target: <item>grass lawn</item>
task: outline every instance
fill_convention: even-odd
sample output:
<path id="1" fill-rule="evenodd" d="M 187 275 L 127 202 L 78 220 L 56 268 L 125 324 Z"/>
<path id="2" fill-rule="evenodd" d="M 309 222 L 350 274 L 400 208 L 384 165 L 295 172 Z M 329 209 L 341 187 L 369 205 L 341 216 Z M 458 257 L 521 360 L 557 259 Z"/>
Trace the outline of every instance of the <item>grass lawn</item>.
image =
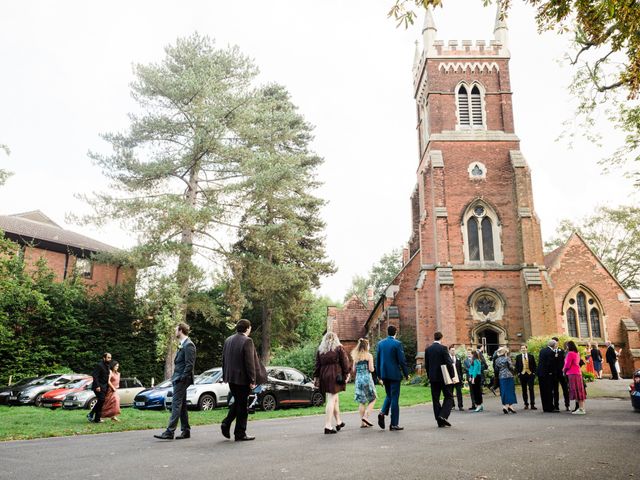
<path id="1" fill-rule="evenodd" d="M 169 415 L 167 411 L 138 410 L 131 408 L 123 408 L 119 423 L 107 420 L 102 424 L 90 424 L 86 418 L 87 410 L 68 410 L 58 409 L 54 410 L 29 406 L 12 407 L 0 406 L 0 441 L 32 439 L 37 438 L 77 435 L 145 429 L 156 429 L 160 431 L 166 428 Z M 307 408 L 290 408 L 267 412 L 259 411 L 249 416 L 249 420 L 255 420 L 312 415 L 324 413 L 324 407 L 311 407 Z M 401 391 L 400 406 L 409 406 L 429 402 L 431 398 L 429 388 L 422 386 L 413 386 L 403 385 Z M 204 425 L 220 423 L 227 413 L 227 409 L 223 407 L 209 412 L 191 411 L 189 417 L 191 425 Z M 340 395 L 341 411 L 356 411 L 358 407 L 353 398 L 354 388 L 353 384 L 349 384 L 346 391 Z M 375 406 L 379 408 L 384 397 L 384 387 L 377 386 L 378 400 Z"/>

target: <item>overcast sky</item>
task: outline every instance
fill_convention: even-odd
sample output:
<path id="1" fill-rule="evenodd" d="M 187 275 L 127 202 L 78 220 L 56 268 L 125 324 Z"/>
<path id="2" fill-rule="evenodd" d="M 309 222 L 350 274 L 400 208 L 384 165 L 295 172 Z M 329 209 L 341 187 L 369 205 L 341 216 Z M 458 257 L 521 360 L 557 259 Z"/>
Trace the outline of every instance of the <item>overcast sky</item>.
<path id="1" fill-rule="evenodd" d="M 126 129 L 128 112 L 135 108 L 129 94 L 133 63 L 146 63 L 162 59 L 164 46 L 197 30 L 215 39 L 220 46 L 237 45 L 259 65 L 261 82 L 275 81 L 286 86 L 306 119 L 316 126 L 314 148 L 326 160 L 319 173 L 324 185 L 319 194 L 329 202 L 324 211 L 328 254 L 340 271 L 323 282 L 321 292 L 340 300 L 355 274 L 365 274 L 381 255 L 406 243 L 410 233 L 410 198 L 418 162 L 416 124 L 411 75 L 415 40 L 420 37 L 422 18 L 411 30 L 398 29 L 385 15 L 393 0 L 163 1 L 25 1 L 0 3 L 0 140 L 13 150 L 9 158 L 0 153 L 0 166 L 16 173 L 0 191 L 0 214 L 39 209 L 64 226 L 122 248 L 135 244 L 137 238 L 114 224 L 100 230 L 65 223 L 65 214 L 87 210 L 73 195 L 103 189 L 106 182 L 87 156 L 88 149 L 105 150 L 98 133 Z M 619 174 L 603 175 L 597 161 L 608 153 L 580 138 L 571 150 L 566 142 L 556 140 L 573 114 L 573 101 L 566 88 L 571 79 L 571 68 L 560 63 L 569 40 L 550 32 L 540 36 L 536 31 L 533 10 L 516 2 L 508 20 L 516 132 L 521 140 L 521 148 L 533 172 L 534 205 L 541 220 L 544 238 L 550 236 L 561 218 L 577 218 L 590 213 L 597 205 L 637 202 L 629 181 Z M 434 13 L 439 39 L 492 39 L 495 7 L 483 8 L 481 0 L 448 1 Z M 613 145 L 620 139 L 610 127 L 602 126 L 607 143 Z"/>

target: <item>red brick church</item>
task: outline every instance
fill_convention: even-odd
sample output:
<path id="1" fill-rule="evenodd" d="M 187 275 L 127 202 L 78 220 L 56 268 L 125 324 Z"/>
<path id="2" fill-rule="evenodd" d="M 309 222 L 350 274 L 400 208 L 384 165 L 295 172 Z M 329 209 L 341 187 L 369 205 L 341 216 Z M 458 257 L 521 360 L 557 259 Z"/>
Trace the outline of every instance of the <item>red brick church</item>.
<path id="1" fill-rule="evenodd" d="M 574 234 L 565 245 L 548 254 L 544 254 L 539 220 L 534 207 L 530 171 L 514 127 L 506 23 L 497 17 L 492 41 L 444 41 L 436 39 L 437 29 L 428 10 L 423 29 L 423 52 L 417 49 L 413 70 L 419 149 L 416 185 L 411 197 L 412 231 L 404 254 L 403 267 L 382 298 L 371 308 L 365 322 L 354 326 L 339 325 L 338 319 L 362 318 L 362 308 L 367 306 L 349 302 L 341 316 L 332 311 L 331 326 L 355 336 L 377 336 L 391 322 L 402 332 L 412 332 L 417 340 L 418 364 L 435 331 L 442 330 L 447 344 L 477 344 L 485 342 L 491 351 L 501 344 L 517 349 L 528 337 L 556 333 L 566 333 L 580 339 L 581 343 L 610 341 L 624 350 L 620 361 L 624 374 L 640 366 L 640 340 L 636 304 L 579 235 Z M 358 316 L 348 314 L 351 307 L 361 310 Z"/>

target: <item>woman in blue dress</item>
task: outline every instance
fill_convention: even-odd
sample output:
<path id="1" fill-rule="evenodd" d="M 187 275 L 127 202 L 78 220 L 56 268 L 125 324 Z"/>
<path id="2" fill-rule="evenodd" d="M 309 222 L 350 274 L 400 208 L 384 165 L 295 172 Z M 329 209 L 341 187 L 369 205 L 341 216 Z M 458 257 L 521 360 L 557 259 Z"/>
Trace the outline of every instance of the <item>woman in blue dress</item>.
<path id="1" fill-rule="evenodd" d="M 517 413 L 513 407 L 517 402 L 515 391 L 514 368 L 509 355 L 509 349 L 506 347 L 500 347 L 497 352 L 497 357 L 495 364 L 500 384 L 501 402 L 503 406 L 503 414 L 513 413 L 513 414 Z"/>
<path id="2" fill-rule="evenodd" d="M 361 428 L 366 428 L 374 426 L 369 420 L 369 416 L 373 410 L 377 396 L 376 389 L 373 381 L 372 374 L 374 367 L 373 357 L 369 350 L 369 341 L 361 337 L 358 341 L 357 347 L 351 351 L 355 373 L 355 400 L 359 405 L 359 411 L 361 419 Z"/>

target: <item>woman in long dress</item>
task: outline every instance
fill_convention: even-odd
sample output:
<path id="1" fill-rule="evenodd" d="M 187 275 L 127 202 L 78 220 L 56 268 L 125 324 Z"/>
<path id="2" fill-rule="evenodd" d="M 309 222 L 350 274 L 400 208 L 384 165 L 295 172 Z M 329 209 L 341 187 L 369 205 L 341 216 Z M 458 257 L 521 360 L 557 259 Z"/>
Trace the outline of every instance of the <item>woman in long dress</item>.
<path id="1" fill-rule="evenodd" d="M 103 405 L 101 417 L 104 418 L 110 418 L 114 421 L 119 421 L 117 416 L 121 414 L 120 405 L 120 399 L 117 390 L 119 387 L 120 381 L 119 362 L 114 362 L 111 366 L 111 370 L 109 378 L 109 382 L 108 391 L 106 395 L 104 405 Z"/>
<path id="2" fill-rule="evenodd" d="M 327 332 L 324 336 L 316 354 L 316 365 L 314 373 L 314 380 L 319 387 L 322 394 L 326 395 L 326 410 L 324 434 L 335 434 L 346 425 L 341 420 L 339 404 L 339 392 L 344 391 L 346 383 L 349 379 L 351 367 L 348 357 L 336 334 L 332 332 Z M 333 426 L 333 419 L 335 419 L 335 429 Z"/>
<path id="3" fill-rule="evenodd" d="M 576 344 L 572 340 L 565 343 L 568 351 L 566 355 L 563 370 L 567 377 L 570 395 L 570 399 L 578 402 L 579 408 L 572 413 L 576 415 L 583 415 L 586 413 L 585 408 L 586 392 L 579 363 L 580 361 L 580 356 Z"/>
<path id="4" fill-rule="evenodd" d="M 372 376 L 374 369 L 373 357 L 369 350 L 369 341 L 361 337 L 355 349 L 352 350 L 351 354 L 355 372 L 355 400 L 359 405 L 359 412 L 361 420 L 361 428 L 366 428 L 374 426 L 369 420 L 369 416 L 373 410 L 377 398 L 377 394 L 374 382 Z"/>
<path id="5" fill-rule="evenodd" d="M 591 354 L 592 347 L 591 344 L 588 344 L 586 350 L 586 362 L 585 371 L 592 374 L 597 378 L 597 373 L 594 367 L 594 363 Z"/>
<path id="6" fill-rule="evenodd" d="M 503 413 L 506 414 L 511 413 L 515 414 L 516 410 L 512 406 L 518 402 L 515 394 L 514 369 L 513 365 L 509 356 L 509 349 L 506 347 L 501 347 L 497 352 L 498 357 L 495 362 L 497 373 L 499 379 L 500 385 L 501 402 L 503 406 Z"/>

